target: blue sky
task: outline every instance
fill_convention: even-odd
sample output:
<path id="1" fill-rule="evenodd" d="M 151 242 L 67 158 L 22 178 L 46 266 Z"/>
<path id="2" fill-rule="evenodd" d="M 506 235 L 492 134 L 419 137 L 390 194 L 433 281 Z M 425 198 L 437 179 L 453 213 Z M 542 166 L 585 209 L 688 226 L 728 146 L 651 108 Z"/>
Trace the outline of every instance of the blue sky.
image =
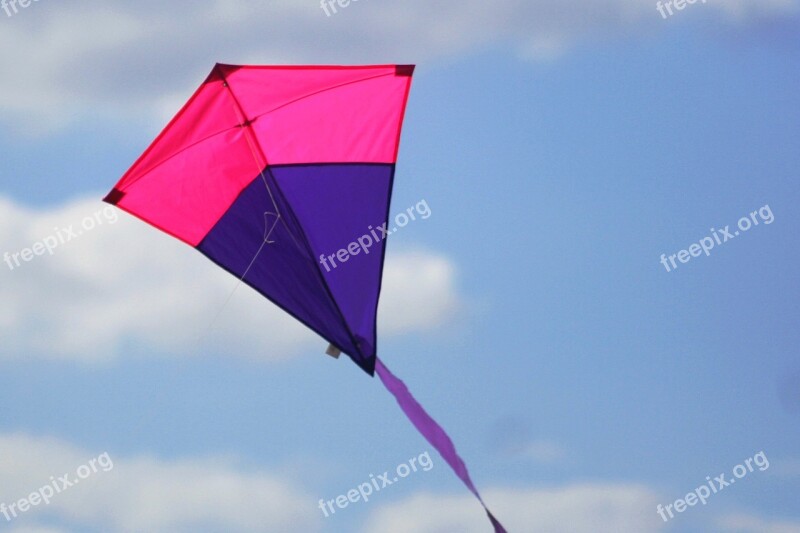
<path id="1" fill-rule="evenodd" d="M 650 2 L 460 2 L 387 4 L 369 0 L 327 17 L 316 3 L 219 2 L 36 4 L 9 18 L 0 12 L 3 78 L 1 82 L 0 252 L 16 252 L 104 208 L 100 201 L 215 63 L 417 63 L 418 67 L 407 113 L 393 203 L 397 212 L 426 199 L 433 214 L 391 236 L 381 317 L 381 356 L 454 438 L 488 504 L 511 531 L 722 532 L 800 532 L 796 503 L 800 486 L 800 365 L 798 361 L 796 248 L 800 125 L 800 45 L 796 1 L 696 3 L 664 21 Z M 223 308 L 236 282 L 195 251 L 122 214 L 14 271 L 0 264 L 0 405 L 0 501 L 9 504 L 106 451 L 116 466 L 8 523 L 0 514 L 0 528 L 17 533 L 79 531 L 488 531 L 480 507 L 403 416 L 389 395 L 348 360 L 325 357 L 325 343 L 240 286 Z M 318 505 L 428 450 L 435 465 L 325 519 Z M 658 262 L 768 204 L 775 221 L 754 228 L 669 272 Z M 665 523 L 656 511 L 762 451 L 770 463 Z"/>

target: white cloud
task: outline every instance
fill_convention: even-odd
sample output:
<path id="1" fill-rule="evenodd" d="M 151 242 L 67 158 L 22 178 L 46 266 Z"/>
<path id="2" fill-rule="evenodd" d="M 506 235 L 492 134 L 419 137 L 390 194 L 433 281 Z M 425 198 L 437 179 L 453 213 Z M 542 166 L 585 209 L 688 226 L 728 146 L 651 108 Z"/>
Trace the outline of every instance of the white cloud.
<path id="1" fill-rule="evenodd" d="M 4 342 L 2 353 L 5 357 L 45 357 L 96 361 L 110 359 L 129 347 L 166 354 L 187 355 L 203 350 L 275 360 L 291 357 L 306 349 L 323 351 L 325 342 L 247 286 L 240 285 L 226 307 L 225 301 L 237 285 L 237 280 L 184 244 L 97 200 L 81 199 L 49 211 L 32 211 L 0 197 L 0 253 L 14 254 L 49 236 L 64 236 L 69 225 L 84 233 L 55 249 L 52 256 L 46 253 L 18 266 L 11 270 L 6 262 L 0 263 L 0 332 Z M 435 329 L 451 316 L 459 304 L 454 281 L 454 267 L 449 259 L 425 251 L 390 255 L 387 261 L 381 311 L 381 334 L 397 334 Z M 98 213 L 102 222 L 88 232 L 81 228 L 84 219 Z"/>
<path id="2" fill-rule="evenodd" d="M 65 474 L 74 482 L 79 468 L 107 451 L 113 464 L 102 460 L 97 471 L 66 490 L 54 495 L 49 505 L 34 507 L 12 523 L 13 533 L 56 533 L 79 530 L 171 532 L 225 532 L 320 531 L 324 521 L 316 506 L 318 498 L 308 494 L 295 484 L 232 459 L 215 457 L 175 460 L 118 456 L 111 450 L 85 450 L 53 438 L 34 437 L 24 434 L 0 434 L 0 502 L 16 502 Z M 555 488 L 504 488 L 483 491 L 486 501 L 509 531 L 563 533 L 651 533 L 660 531 L 663 524 L 654 511 L 658 499 L 651 489 L 639 484 L 587 483 Z M 488 521 L 476 500 L 466 492 L 454 496 L 428 493 L 422 493 L 397 503 L 371 508 L 362 529 L 366 532 L 399 533 L 433 533 L 437 532 L 482 533 L 487 531 Z M 769 530 L 769 533 L 788 533 L 796 530 Z"/>
<path id="3" fill-rule="evenodd" d="M 497 489 L 484 491 L 485 500 L 492 511 L 508 530 L 522 533 L 540 531 L 551 533 L 648 533 L 659 531 L 663 525 L 655 512 L 657 501 L 654 492 L 643 486 L 631 484 L 584 484 L 555 489 Z M 380 531 L 384 533 L 436 533 L 456 531 L 460 533 L 484 533 L 488 528 L 488 521 L 479 504 L 469 494 L 447 497 L 430 494 L 420 494 L 400 503 L 386 506 L 374 512 L 363 528 L 364 532 Z"/>
<path id="4" fill-rule="evenodd" d="M 109 462 L 101 462 L 97 472 L 52 497 L 49 505 L 38 505 L 12 521 L 19 528 L 13 533 L 58 533 L 60 529 L 36 526 L 46 518 L 75 531 L 90 527 L 105 531 L 191 532 L 214 531 L 249 532 L 318 531 L 321 521 L 313 512 L 316 502 L 312 495 L 304 494 L 294 484 L 227 459 L 212 458 L 199 460 L 162 461 L 150 458 L 125 458 L 109 453 L 114 468 L 108 469 Z M 52 482 L 51 478 L 69 474 L 69 482 L 77 479 L 78 468 L 105 452 L 82 450 L 54 439 L 36 438 L 25 435 L 0 435 L 0 502 L 11 504 Z"/>
<path id="5" fill-rule="evenodd" d="M 0 79 L 0 115 L 20 130 L 42 133 L 54 129 L 85 113 L 133 118 L 144 112 L 154 115 L 169 107 L 171 114 L 178 109 L 171 102 L 183 101 L 216 61 L 239 63 L 353 63 L 422 62 L 449 57 L 492 46 L 509 45 L 522 56 L 549 59 L 578 43 L 601 37 L 660 31 L 676 20 L 662 21 L 653 3 L 636 0 L 570 0 L 508 0 L 491 2 L 484 0 L 409 0 L 402 2 L 363 0 L 327 18 L 317 0 L 273 0 L 179 0 L 172 2 L 110 0 L 77 4 L 40 2 L 10 18 L 3 17 L 0 38 L 0 71 L 10 74 Z M 727 23 L 739 24 L 755 18 L 796 12 L 799 0 L 725 0 L 694 7 Z"/>
<path id="6" fill-rule="evenodd" d="M 725 531 L 744 533 L 800 533 L 800 521 L 784 521 L 777 519 L 765 519 L 756 516 L 744 514 L 738 514 L 725 517 L 719 521 L 720 528 Z"/>
<path id="7" fill-rule="evenodd" d="M 400 254 L 389 253 L 385 265 L 385 274 L 386 281 L 382 291 L 380 313 L 380 332 L 391 334 L 398 334 L 406 331 L 426 328 L 437 328 L 454 315 L 461 305 L 455 286 L 456 273 L 454 264 L 448 258 L 421 251 L 412 251 Z"/>

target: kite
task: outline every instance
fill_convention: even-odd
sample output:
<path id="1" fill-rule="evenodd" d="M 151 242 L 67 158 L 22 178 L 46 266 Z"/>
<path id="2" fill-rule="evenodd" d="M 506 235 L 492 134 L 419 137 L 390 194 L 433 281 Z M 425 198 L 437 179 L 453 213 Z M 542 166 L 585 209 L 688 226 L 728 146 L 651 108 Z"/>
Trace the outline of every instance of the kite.
<path id="1" fill-rule="evenodd" d="M 217 64 L 197 91 L 122 178 L 104 200 L 193 247 L 221 267 L 306 325 L 329 343 L 328 353 L 337 358 L 342 352 L 370 376 L 377 374 L 416 428 L 430 442 L 482 504 L 496 532 L 506 532 L 484 504 L 450 438 L 377 356 L 377 311 L 384 266 L 386 239 L 373 243 L 371 253 L 359 255 L 337 269 L 322 269 L 317 259 L 362 235 L 367 227 L 384 227 L 388 219 L 402 126 L 414 71 L 413 65 L 355 66 L 244 66 Z"/>

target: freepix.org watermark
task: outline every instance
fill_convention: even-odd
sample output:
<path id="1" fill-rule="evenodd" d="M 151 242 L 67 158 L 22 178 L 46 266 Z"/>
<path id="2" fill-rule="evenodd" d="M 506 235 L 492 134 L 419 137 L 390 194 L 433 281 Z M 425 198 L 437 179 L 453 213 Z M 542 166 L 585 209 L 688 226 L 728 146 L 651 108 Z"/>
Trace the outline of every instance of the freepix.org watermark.
<path id="1" fill-rule="evenodd" d="M 83 235 L 84 232 L 92 230 L 106 222 L 113 224 L 118 221 L 119 216 L 116 210 L 111 206 L 107 206 L 91 215 L 84 217 L 77 229 L 74 224 L 64 227 L 55 227 L 52 234 L 35 243 L 29 247 L 13 253 L 5 252 L 3 256 L 3 261 L 12 271 L 21 266 L 46 253 L 52 256 L 57 248 Z"/>
<path id="2" fill-rule="evenodd" d="M 6 13 L 8 17 L 12 17 L 14 15 L 18 13 L 20 8 L 26 8 L 30 6 L 33 2 L 37 2 L 40 0 L 0 0 L 0 6 Z"/>
<path id="3" fill-rule="evenodd" d="M 663 19 L 666 19 L 674 14 L 673 7 L 678 11 L 681 11 L 689 5 L 695 4 L 699 1 L 704 4 L 708 1 L 706 0 L 667 0 L 665 1 L 658 1 L 656 7 Z"/>
<path id="4" fill-rule="evenodd" d="M 321 0 L 321 7 L 324 11 L 327 16 L 330 17 L 334 14 L 338 13 L 336 7 L 337 3 L 339 7 L 344 8 L 348 7 L 352 2 L 356 2 L 358 0 Z"/>
<path id="5" fill-rule="evenodd" d="M 392 477 L 388 470 L 376 478 L 374 474 L 370 474 L 370 480 L 330 500 L 319 499 L 318 506 L 326 518 L 336 513 L 336 508 L 345 509 L 349 504 L 361 501 L 367 503 L 372 495 L 404 478 L 408 477 L 412 472 L 416 472 L 420 469 L 426 472 L 431 470 L 434 465 L 428 451 L 410 459 L 405 463 L 401 463 L 395 470 L 396 475 Z"/>
<path id="6" fill-rule="evenodd" d="M 430 217 L 432 213 L 426 200 L 422 200 L 413 207 L 409 207 L 405 212 L 398 213 L 394 219 L 395 226 L 388 230 L 388 221 L 375 229 L 371 224 L 368 228 L 368 232 L 335 253 L 330 255 L 320 254 L 320 262 L 328 272 L 338 267 L 337 261 L 344 264 L 352 257 L 363 253 L 368 256 L 371 247 L 385 239 L 390 235 L 412 222 L 417 220 L 417 214 L 424 220 Z"/>
<path id="7" fill-rule="evenodd" d="M 754 465 L 761 471 L 769 469 L 769 461 L 763 450 L 732 469 L 733 478 L 726 478 L 725 472 L 712 479 L 710 475 L 706 477 L 706 483 L 698 487 L 683 498 L 678 499 L 674 502 L 665 506 L 658 505 L 656 510 L 665 523 L 674 517 L 673 508 L 676 513 L 682 513 L 689 507 L 695 506 L 698 502 L 705 506 L 710 497 L 735 484 L 737 480 L 742 479 L 755 470 Z"/>
<path id="8" fill-rule="evenodd" d="M 85 480 L 100 471 L 107 472 L 113 469 L 114 465 L 108 453 L 106 452 L 82 465 L 76 469 L 76 476 L 71 479 L 69 473 L 59 477 L 51 476 L 50 482 L 24 498 L 10 504 L 0 503 L 0 512 L 5 518 L 9 522 L 33 508 L 43 504 L 48 505 L 55 496 L 64 492 L 70 488 L 79 484 L 81 480 Z"/>
<path id="9" fill-rule="evenodd" d="M 774 216 L 768 204 L 744 217 L 737 222 L 738 230 L 730 231 L 730 224 L 719 230 L 710 228 L 712 235 L 705 237 L 698 242 L 691 245 L 686 249 L 669 256 L 662 254 L 660 262 L 669 273 L 678 266 L 676 259 L 681 263 L 687 263 L 693 258 L 699 257 L 702 253 L 709 257 L 712 249 L 729 241 L 756 226 L 761 222 L 769 226 L 774 220 Z"/>

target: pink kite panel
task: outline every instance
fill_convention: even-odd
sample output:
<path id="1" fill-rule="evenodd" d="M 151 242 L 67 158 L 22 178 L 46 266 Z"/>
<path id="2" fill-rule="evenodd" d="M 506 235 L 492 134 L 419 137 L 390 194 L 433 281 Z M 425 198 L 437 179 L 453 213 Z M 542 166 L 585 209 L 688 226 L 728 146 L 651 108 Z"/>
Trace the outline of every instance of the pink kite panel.
<path id="1" fill-rule="evenodd" d="M 269 165 L 316 163 L 396 163 L 399 135 L 411 78 L 402 68 L 386 67 L 272 68 L 244 67 L 225 74 L 231 89 L 249 118 Z"/>
<path id="2" fill-rule="evenodd" d="M 141 179 L 122 189 L 123 196 L 112 203 L 192 246 L 197 246 L 232 204 L 241 191 L 259 175 L 260 169 L 245 135 L 245 130 L 237 127 L 193 146 L 168 159 Z"/>
<path id="3" fill-rule="evenodd" d="M 123 191 L 129 186 L 140 179 L 158 166 L 187 148 L 239 125 L 235 103 L 225 91 L 221 80 L 209 77 L 144 153 L 128 171 L 116 186 Z"/>
<path id="4" fill-rule="evenodd" d="M 265 163 L 272 165 L 315 163 L 395 163 L 400 133 L 413 67 L 395 66 L 358 67 L 244 67 L 217 65 L 197 92 L 118 183 L 108 201 L 193 246 L 197 246 L 244 189 L 263 169 Z"/>

